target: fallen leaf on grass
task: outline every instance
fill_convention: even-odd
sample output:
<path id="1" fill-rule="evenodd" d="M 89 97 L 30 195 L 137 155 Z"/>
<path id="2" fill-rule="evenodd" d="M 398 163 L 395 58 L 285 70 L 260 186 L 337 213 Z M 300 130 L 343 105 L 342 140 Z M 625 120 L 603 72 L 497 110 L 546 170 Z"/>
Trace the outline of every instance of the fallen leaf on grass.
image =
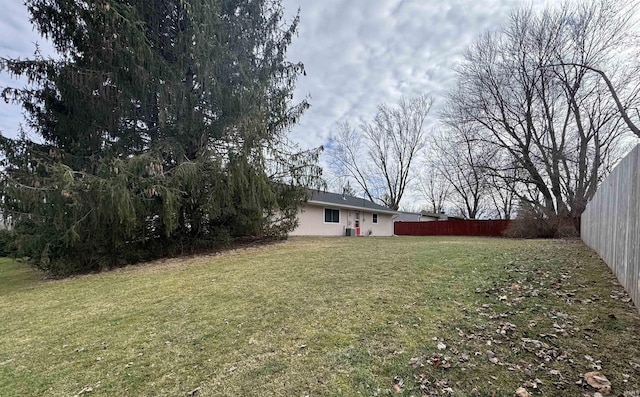
<path id="1" fill-rule="evenodd" d="M 78 393 L 73 396 L 75 397 L 79 397 L 85 394 L 90 393 L 94 391 L 94 387 L 88 385 L 84 387 L 78 392 Z M 101 382 L 102 381 L 98 381 L 95 385 L 95 388 L 98 388 L 100 386 Z"/>
<path id="2" fill-rule="evenodd" d="M 596 389 L 601 393 L 606 395 L 610 393 L 611 389 L 611 383 L 601 372 L 597 372 L 593 371 L 594 372 L 589 372 L 584 374 L 584 378 L 587 383 L 592 387 Z"/>
<path id="3" fill-rule="evenodd" d="M 438 342 L 437 347 L 439 350 L 443 350 L 446 349 L 447 346 L 442 342 Z"/>
<path id="4" fill-rule="evenodd" d="M 583 299 L 579 301 L 583 304 L 588 304 L 593 302 L 593 300 L 591 299 Z"/>
<path id="5" fill-rule="evenodd" d="M 601 360 L 596 360 L 598 361 L 592 362 L 590 363 L 590 367 L 595 370 L 601 370 L 602 368 L 601 364 Z"/>
<path id="6" fill-rule="evenodd" d="M 86 386 L 82 388 L 75 396 L 80 396 L 86 393 L 89 393 L 93 391 L 93 388 L 90 386 Z"/>
<path id="7" fill-rule="evenodd" d="M 450 395 L 454 394 L 453 388 L 449 386 L 448 381 L 449 380 L 443 379 L 436 380 L 432 382 L 428 380 L 428 378 L 424 373 L 416 377 L 416 379 L 419 382 L 421 391 L 423 396 L 429 396 Z"/>
<path id="8" fill-rule="evenodd" d="M 393 383 L 392 389 L 397 393 L 401 393 L 404 386 L 404 382 L 402 378 L 398 376 L 397 376 L 393 378 L 394 385 Z"/>
<path id="9" fill-rule="evenodd" d="M 513 324 L 509 322 L 503 322 L 499 325 L 501 326 L 496 331 L 496 333 L 503 335 L 511 334 L 516 330 L 516 326 Z"/>
<path id="10" fill-rule="evenodd" d="M 557 370 L 552 370 L 548 371 L 548 374 L 554 376 L 560 376 L 561 378 L 561 373 Z"/>
<path id="11" fill-rule="evenodd" d="M 530 394 L 525 388 L 521 387 L 517 389 L 515 393 L 517 397 L 530 397 Z"/>
<path id="12" fill-rule="evenodd" d="M 548 348 L 548 345 L 545 343 L 535 339 L 525 338 L 521 338 L 521 340 L 523 343 L 523 347 L 527 348 L 526 344 L 531 344 L 536 348 L 540 348 L 545 347 L 543 348 Z"/>
<path id="13" fill-rule="evenodd" d="M 611 298 L 614 299 L 622 300 L 624 302 L 631 302 L 631 299 L 625 291 L 617 291 L 619 292 L 613 291 L 613 294 L 610 295 Z"/>
<path id="14" fill-rule="evenodd" d="M 446 369 L 450 368 L 451 366 L 450 361 L 449 363 L 450 357 L 446 357 L 439 353 L 434 353 L 426 362 L 434 367 L 438 368 L 439 367 Z"/>

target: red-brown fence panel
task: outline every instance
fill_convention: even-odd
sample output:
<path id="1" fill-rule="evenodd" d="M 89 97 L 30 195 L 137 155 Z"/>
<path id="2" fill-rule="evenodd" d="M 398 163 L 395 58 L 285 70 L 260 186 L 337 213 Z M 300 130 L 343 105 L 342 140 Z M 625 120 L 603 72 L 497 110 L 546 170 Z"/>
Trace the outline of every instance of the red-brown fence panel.
<path id="1" fill-rule="evenodd" d="M 422 236 L 448 235 L 453 236 L 501 236 L 508 226 L 510 222 L 509 220 L 450 220 L 446 221 L 418 222 L 394 222 L 394 233 L 397 235 Z"/>

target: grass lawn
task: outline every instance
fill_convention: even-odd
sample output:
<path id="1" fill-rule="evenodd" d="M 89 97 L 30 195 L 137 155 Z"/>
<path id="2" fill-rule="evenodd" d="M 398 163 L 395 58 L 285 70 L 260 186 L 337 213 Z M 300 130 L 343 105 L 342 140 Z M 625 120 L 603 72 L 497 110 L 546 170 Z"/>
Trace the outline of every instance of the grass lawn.
<path id="1" fill-rule="evenodd" d="M 304 396 L 445 395 L 512 396 L 523 385 L 531 395 L 592 396 L 595 391 L 581 375 L 596 370 L 610 381 L 613 396 L 640 396 L 640 317 L 606 266 L 579 241 L 529 241 L 471 238 L 398 237 L 394 238 L 299 238 L 268 246 L 236 250 L 216 255 L 164 261 L 104 273 L 48 282 L 21 264 L 0 258 L 0 396 L 110 396 Z"/>

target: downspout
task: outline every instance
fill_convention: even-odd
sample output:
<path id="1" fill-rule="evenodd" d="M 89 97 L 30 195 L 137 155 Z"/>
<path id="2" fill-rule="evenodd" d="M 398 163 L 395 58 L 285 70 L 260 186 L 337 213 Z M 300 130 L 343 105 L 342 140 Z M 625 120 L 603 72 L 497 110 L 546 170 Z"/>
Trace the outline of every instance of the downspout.
<path id="1" fill-rule="evenodd" d="M 400 213 L 396 213 L 396 214 L 392 216 L 392 220 L 393 230 L 392 237 L 397 237 L 397 235 L 395 233 L 395 219 L 399 217 L 400 215 Z"/>

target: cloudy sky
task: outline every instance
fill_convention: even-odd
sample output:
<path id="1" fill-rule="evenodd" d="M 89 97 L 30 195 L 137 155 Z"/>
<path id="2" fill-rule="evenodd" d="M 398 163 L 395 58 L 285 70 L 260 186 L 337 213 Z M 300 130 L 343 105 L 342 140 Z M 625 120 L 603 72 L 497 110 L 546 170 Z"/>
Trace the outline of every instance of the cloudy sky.
<path id="1" fill-rule="evenodd" d="M 0 57 L 9 58 L 21 57 L 23 58 L 32 56 L 36 48 L 34 43 L 38 42 L 42 44 L 43 40 L 33 31 L 31 26 L 26 8 L 21 1 L 15 0 L 3 1 L 2 8 L 0 15 Z M 7 105 L 3 102 L 0 102 L 0 133 L 7 136 L 16 136 L 16 130 L 18 126 L 22 121 L 21 109 L 19 107 Z M 17 82 L 5 73 L 0 73 L 0 90 L 7 86 L 15 86 Z M 44 43 L 44 51 L 52 52 L 51 47 Z"/>
<path id="2" fill-rule="evenodd" d="M 539 6 L 546 0 L 286 0 L 282 0 L 289 20 L 300 10 L 299 36 L 294 41 L 289 52 L 290 61 L 303 61 L 308 76 L 299 78 L 296 94 L 298 100 L 308 96 L 312 106 L 291 133 L 291 138 L 305 148 L 326 145 L 338 121 L 349 121 L 356 126 L 360 121 L 371 119 L 380 103 L 394 104 L 403 96 L 411 97 L 426 93 L 432 95 L 436 101 L 432 114 L 431 125 L 435 124 L 437 109 L 444 95 L 454 81 L 454 69 L 468 45 L 482 32 L 499 27 L 515 7 L 528 5 Z M 33 30 L 28 20 L 26 9 L 20 0 L 6 0 L 0 15 L 0 57 L 27 57 L 33 55 L 34 43 L 39 42 L 45 54 L 52 50 Z M 0 132 L 13 137 L 22 118 L 20 109 L 0 103 Z M 0 74 L 0 86 L 15 85 L 6 74 Z"/>
<path id="3" fill-rule="evenodd" d="M 515 7 L 531 5 L 537 7 L 545 1 L 499 0 L 283 0 L 287 12 L 293 14 L 300 8 L 299 36 L 289 50 L 290 60 L 301 60 L 305 65 L 308 76 L 299 78 L 296 93 L 299 99 L 309 95 L 311 107 L 292 132 L 293 139 L 305 147 L 313 147 L 327 143 L 337 122 L 347 121 L 356 126 L 360 121 L 371 119 L 379 103 L 395 103 L 403 96 L 411 97 L 426 93 L 432 95 L 436 101 L 431 116 L 434 124 L 438 106 L 454 80 L 454 69 L 468 46 L 481 32 L 499 27 Z"/>
<path id="4" fill-rule="evenodd" d="M 518 0 L 282 0 L 289 19 L 300 9 L 301 20 L 299 34 L 289 51 L 291 61 L 303 61 L 308 75 L 300 78 L 296 93 L 298 99 L 308 96 L 312 106 L 292 133 L 292 138 L 304 147 L 314 147 L 327 142 L 337 122 L 348 120 L 355 124 L 364 119 L 370 119 L 379 103 L 395 103 L 402 95 L 410 97 L 429 92 L 436 100 L 436 105 L 453 81 L 453 70 L 465 49 L 476 36 L 486 30 L 498 27 L 515 6 L 532 3 Z M 0 16 L 0 57 L 27 57 L 33 54 L 36 41 L 41 45 L 44 53 L 52 50 L 33 30 L 28 20 L 28 14 L 21 0 L 3 1 L 3 10 Z M 22 116 L 19 108 L 0 104 L 0 131 L 6 135 L 14 135 Z M 0 86 L 14 85 L 9 76 L 0 73 Z M 532 4 L 538 5 L 543 0 L 534 0 Z"/>

